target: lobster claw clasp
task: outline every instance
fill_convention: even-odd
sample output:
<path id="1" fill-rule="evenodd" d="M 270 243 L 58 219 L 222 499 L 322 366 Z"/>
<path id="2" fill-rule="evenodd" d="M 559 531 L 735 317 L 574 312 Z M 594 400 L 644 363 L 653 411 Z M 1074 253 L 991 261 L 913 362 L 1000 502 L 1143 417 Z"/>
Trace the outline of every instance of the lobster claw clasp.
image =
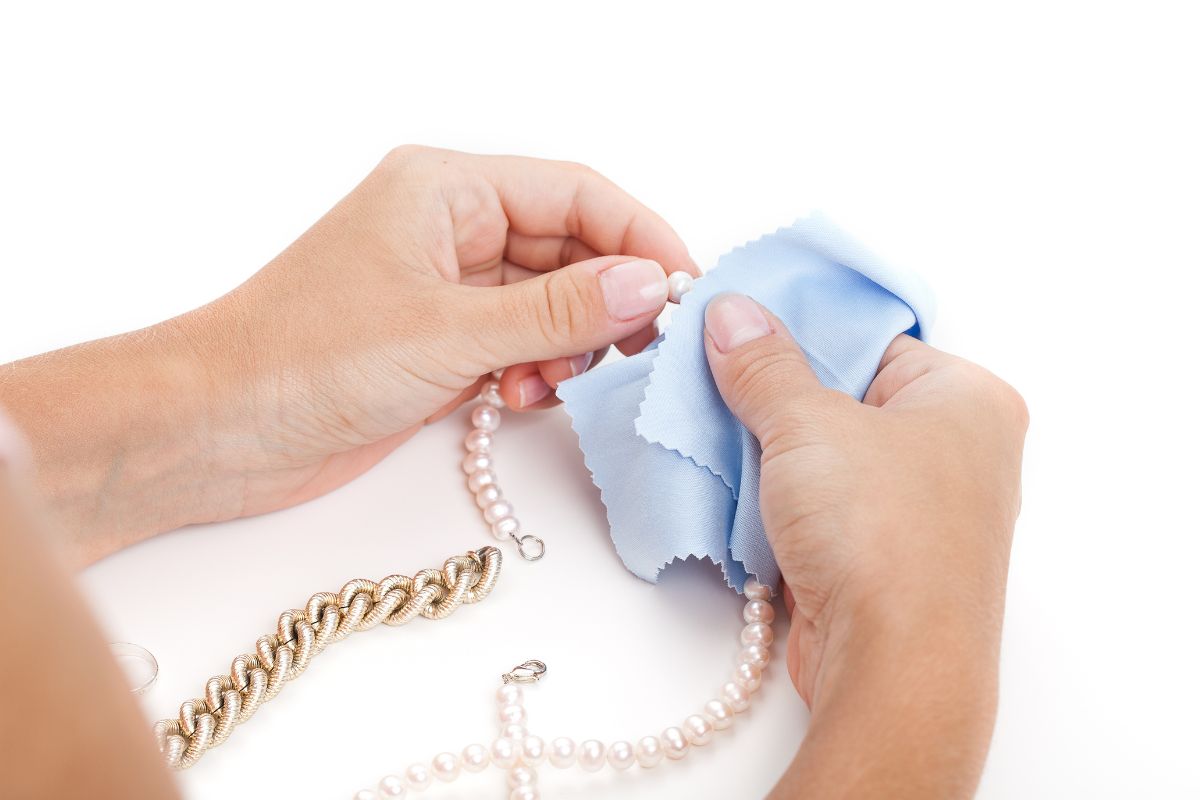
<path id="1" fill-rule="evenodd" d="M 547 666 L 543 661 L 531 659 L 515 667 L 510 671 L 501 676 L 503 684 L 517 683 L 522 684 L 533 683 L 539 680 L 547 671 Z"/>

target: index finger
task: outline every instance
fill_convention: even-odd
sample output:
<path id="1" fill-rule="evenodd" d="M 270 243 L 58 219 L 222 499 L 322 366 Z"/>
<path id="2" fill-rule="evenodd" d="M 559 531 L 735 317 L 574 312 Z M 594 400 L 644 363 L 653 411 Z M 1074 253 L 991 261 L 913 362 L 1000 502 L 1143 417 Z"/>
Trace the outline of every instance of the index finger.
<path id="1" fill-rule="evenodd" d="M 699 276 L 699 270 L 682 240 L 666 221 L 609 180 L 590 168 L 573 163 L 514 156 L 475 156 L 484 174 L 496 191 L 512 231 L 527 237 L 573 237 L 602 255 L 628 255 L 656 260 L 670 271 L 683 270 L 694 276 Z"/>

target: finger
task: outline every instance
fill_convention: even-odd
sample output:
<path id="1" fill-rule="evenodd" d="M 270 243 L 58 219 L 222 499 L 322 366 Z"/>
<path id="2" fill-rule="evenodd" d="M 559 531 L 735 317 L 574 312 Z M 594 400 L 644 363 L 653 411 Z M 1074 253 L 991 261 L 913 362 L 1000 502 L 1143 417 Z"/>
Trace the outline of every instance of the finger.
<path id="1" fill-rule="evenodd" d="M 594 258 L 603 254 L 577 239 L 569 236 L 531 237 L 510 231 L 507 239 L 504 257 L 509 261 L 531 270 L 546 271 L 560 268 L 570 264 Z"/>
<path id="2" fill-rule="evenodd" d="M 919 340 L 902 333 L 894 339 L 883 355 L 878 372 L 864 396 L 863 402 L 868 405 L 880 407 L 889 401 L 903 388 L 927 373 L 948 356 Z"/>
<path id="3" fill-rule="evenodd" d="M 624 355 L 632 355 L 643 351 L 659 334 L 657 326 L 653 323 L 652 324 L 617 342 L 616 345 L 619 351 Z"/>
<path id="4" fill-rule="evenodd" d="M 683 270 L 698 276 L 699 271 L 679 236 L 662 218 L 595 171 L 577 164 L 509 156 L 499 157 L 475 157 L 497 192 L 513 233 L 526 237 L 570 237 L 578 240 L 599 254 L 636 256 L 659 261 L 668 271 Z"/>
<path id="5" fill-rule="evenodd" d="M 485 289 L 455 286 L 447 290 L 463 294 L 453 300 L 468 312 L 455 318 L 473 351 L 480 354 L 487 369 L 572 356 L 593 351 L 631 336 L 649 326 L 665 305 L 667 296 L 666 274 L 656 261 L 617 256 L 605 256 L 576 264 L 507 286 Z"/>
<path id="6" fill-rule="evenodd" d="M 730 409 L 767 448 L 770 440 L 780 433 L 796 433 L 798 422 L 825 419 L 836 402 L 835 396 L 846 397 L 823 387 L 812 370 L 802 349 L 796 344 L 780 321 L 747 296 L 724 292 L 710 300 L 705 312 L 705 347 L 716 384 Z"/>
<path id="7" fill-rule="evenodd" d="M 591 351 L 580 355 L 549 360 L 538 362 L 538 369 L 543 378 L 551 388 L 556 390 L 561 382 L 582 374 L 601 359 L 607 350 L 606 346 L 597 351 Z"/>
<path id="8" fill-rule="evenodd" d="M 553 390 L 541 374 L 536 362 L 516 364 L 506 368 L 500 379 L 500 394 L 509 408 L 518 411 L 530 410 L 551 396 Z"/>
<path id="9" fill-rule="evenodd" d="M 561 382 L 582 373 L 602 360 L 607 351 L 607 347 L 583 355 L 553 359 L 532 364 L 520 364 L 506 369 L 500 381 L 500 394 L 510 408 L 517 411 L 538 410 L 556 406 L 559 402 L 554 393 Z"/>

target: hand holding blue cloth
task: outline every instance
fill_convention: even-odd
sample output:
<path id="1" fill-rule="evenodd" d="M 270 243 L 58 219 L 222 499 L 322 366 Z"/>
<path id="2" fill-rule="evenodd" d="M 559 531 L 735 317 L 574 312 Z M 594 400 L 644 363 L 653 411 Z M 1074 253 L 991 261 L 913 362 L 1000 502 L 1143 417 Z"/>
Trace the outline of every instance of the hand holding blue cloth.
<path id="1" fill-rule="evenodd" d="M 704 350 L 704 310 L 711 297 L 729 290 L 749 295 L 777 315 L 805 351 L 821 383 L 862 399 L 889 344 L 900 333 L 922 336 L 933 322 L 933 299 L 927 287 L 915 276 L 888 266 L 824 218 L 814 215 L 730 252 L 685 295 L 666 332 L 641 353 L 568 380 L 557 389 L 579 437 L 586 464 L 602 494 L 617 552 L 631 572 L 652 582 L 671 561 L 693 556 L 719 563 L 729 585 L 740 592 L 749 575 L 768 585 L 777 585 L 780 575 L 764 532 L 759 507 L 760 448 L 757 441 L 727 409 L 713 381 Z"/>

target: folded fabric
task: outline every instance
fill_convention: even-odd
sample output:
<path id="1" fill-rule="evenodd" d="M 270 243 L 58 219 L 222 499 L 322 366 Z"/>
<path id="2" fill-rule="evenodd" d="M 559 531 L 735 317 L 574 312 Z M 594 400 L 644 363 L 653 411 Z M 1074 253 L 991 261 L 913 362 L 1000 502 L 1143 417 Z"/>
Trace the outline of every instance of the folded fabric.
<path id="1" fill-rule="evenodd" d="M 779 572 L 765 536 L 759 508 L 760 449 L 757 441 L 727 409 L 713 381 L 704 351 L 704 308 L 720 292 L 734 291 L 749 295 L 772 311 L 798 340 L 822 384 L 862 399 L 890 342 L 900 333 L 922 336 L 933 322 L 933 299 L 927 287 L 915 276 L 888 266 L 824 218 L 816 214 L 730 252 L 699 281 L 674 312 L 667 331 L 641 353 L 594 370 L 560 384 L 559 391 L 608 514 L 611 534 L 618 553 L 631 572 L 653 583 L 667 563 L 694 555 L 720 564 L 729 585 L 740 592 L 749 574 L 769 585 L 778 584 Z"/>

